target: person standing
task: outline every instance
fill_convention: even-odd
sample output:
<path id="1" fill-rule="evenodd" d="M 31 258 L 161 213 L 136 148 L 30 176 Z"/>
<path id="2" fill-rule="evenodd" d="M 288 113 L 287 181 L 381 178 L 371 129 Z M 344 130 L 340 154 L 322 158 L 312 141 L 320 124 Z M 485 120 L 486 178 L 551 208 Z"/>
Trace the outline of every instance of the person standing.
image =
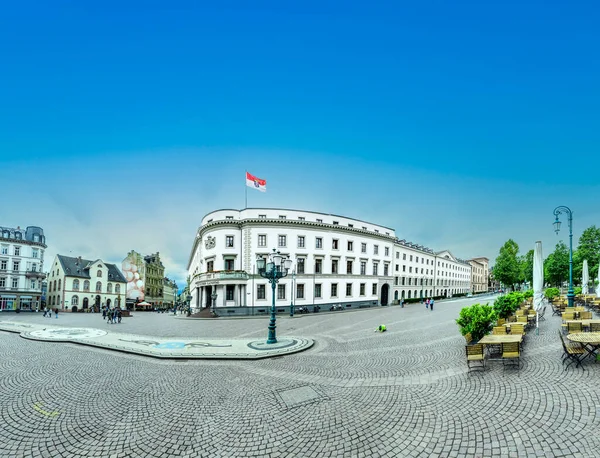
<path id="1" fill-rule="evenodd" d="M 54 313 L 55 311 L 55 318 L 58 319 L 58 308 L 55 308 Z"/>
<path id="2" fill-rule="evenodd" d="M 429 308 L 430 301 L 428 298 L 425 302 L 426 308 Z"/>
<path id="3" fill-rule="evenodd" d="M 434 300 L 432 297 L 429 302 L 429 307 L 431 311 L 433 311 L 434 301 Z"/>

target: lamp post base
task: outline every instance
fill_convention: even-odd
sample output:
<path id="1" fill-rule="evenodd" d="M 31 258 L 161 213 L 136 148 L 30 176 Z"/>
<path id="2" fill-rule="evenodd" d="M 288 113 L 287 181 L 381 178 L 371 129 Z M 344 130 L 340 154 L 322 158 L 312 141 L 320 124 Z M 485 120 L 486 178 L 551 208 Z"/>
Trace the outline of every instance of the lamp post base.
<path id="1" fill-rule="evenodd" d="M 276 330 L 275 332 L 276 327 L 274 322 L 272 320 L 268 327 L 269 332 L 268 333 L 268 338 L 266 343 L 268 344 L 272 344 L 277 343 L 276 334 Z"/>
<path id="2" fill-rule="evenodd" d="M 568 303 L 568 307 L 573 307 L 574 305 L 574 297 L 575 295 L 573 291 L 569 291 L 567 295 Z"/>

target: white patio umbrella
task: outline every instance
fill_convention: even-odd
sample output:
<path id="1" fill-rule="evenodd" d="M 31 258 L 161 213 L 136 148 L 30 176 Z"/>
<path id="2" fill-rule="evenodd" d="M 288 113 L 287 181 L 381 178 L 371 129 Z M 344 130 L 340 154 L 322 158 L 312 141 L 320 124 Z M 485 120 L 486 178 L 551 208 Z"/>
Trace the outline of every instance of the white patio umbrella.
<path id="1" fill-rule="evenodd" d="M 538 318 L 541 307 L 542 309 L 543 297 L 544 273 L 543 266 L 542 245 L 542 241 L 537 241 L 535 245 L 533 263 L 533 285 L 534 293 L 533 300 L 534 308 L 536 311 L 536 333 L 539 333 L 538 324 L 539 326 L 539 320 Z"/>
<path id="2" fill-rule="evenodd" d="M 582 293 L 585 295 L 589 294 L 588 293 L 588 289 L 589 277 L 588 264 L 587 260 L 583 260 L 582 280 L 582 284 L 583 282 L 582 289 Z"/>

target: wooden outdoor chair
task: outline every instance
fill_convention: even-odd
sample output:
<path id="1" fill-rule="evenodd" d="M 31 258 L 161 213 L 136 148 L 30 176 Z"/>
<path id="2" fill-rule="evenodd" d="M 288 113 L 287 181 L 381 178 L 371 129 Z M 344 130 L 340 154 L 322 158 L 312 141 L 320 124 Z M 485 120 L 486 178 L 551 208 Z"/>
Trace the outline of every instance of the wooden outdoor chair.
<path id="1" fill-rule="evenodd" d="M 593 332 L 600 332 L 600 323 L 591 323 L 590 326 L 590 331 Z"/>
<path id="2" fill-rule="evenodd" d="M 497 322 L 497 326 L 501 326 L 505 324 L 506 323 L 506 319 L 502 318 L 498 318 Z"/>
<path id="3" fill-rule="evenodd" d="M 516 361 L 517 369 L 520 369 L 520 348 L 518 343 L 509 343 L 502 343 L 502 354 L 503 366 L 505 367 L 507 363 L 514 365 Z"/>
<path id="4" fill-rule="evenodd" d="M 571 320 L 575 319 L 575 315 L 574 311 L 566 311 L 562 313 L 563 322 L 564 321 Z"/>
<path id="5" fill-rule="evenodd" d="M 547 306 L 544 306 L 538 314 L 538 321 L 545 321 L 544 315 L 545 315 L 546 310 Z"/>
<path id="6" fill-rule="evenodd" d="M 468 372 L 471 372 L 471 370 L 476 370 L 478 369 L 485 370 L 485 361 L 484 348 L 483 344 L 476 344 L 472 345 L 466 345 L 466 352 L 468 368 Z"/>
<path id="7" fill-rule="evenodd" d="M 562 360 L 563 364 L 568 360 L 570 361 L 565 368 L 565 371 L 572 363 L 576 363 L 576 367 L 581 367 L 585 370 L 581 364 L 582 361 L 585 356 L 585 349 L 581 345 L 572 343 L 567 343 L 564 338 L 561 332 L 559 330 L 559 336 L 561 340 L 563 348 L 563 353 Z"/>
<path id="8" fill-rule="evenodd" d="M 568 323 L 567 324 L 567 330 L 568 334 L 575 333 L 579 333 L 583 332 L 582 326 L 582 322 L 570 322 Z"/>
<path id="9" fill-rule="evenodd" d="M 584 312 L 580 312 L 580 319 L 584 320 L 588 319 L 592 319 L 592 312 L 590 311 L 582 311 Z"/>
<path id="10" fill-rule="evenodd" d="M 561 312 L 562 313 L 559 305 L 553 302 L 551 304 L 553 312 L 553 316 L 558 315 L 556 316 L 561 316 Z"/>
<path id="11" fill-rule="evenodd" d="M 494 328 L 493 326 L 492 333 L 494 335 L 505 335 L 507 334 L 506 329 L 504 326 L 495 326 Z"/>

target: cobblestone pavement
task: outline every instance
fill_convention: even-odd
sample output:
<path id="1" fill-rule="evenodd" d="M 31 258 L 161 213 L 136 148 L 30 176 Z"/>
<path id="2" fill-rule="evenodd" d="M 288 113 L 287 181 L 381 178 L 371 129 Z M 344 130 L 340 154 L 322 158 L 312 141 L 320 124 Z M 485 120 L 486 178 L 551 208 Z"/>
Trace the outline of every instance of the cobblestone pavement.
<path id="1" fill-rule="evenodd" d="M 2 355 L 0 362 L 0 457 L 368 457 L 449 457 L 600 456 L 600 363 L 587 362 L 584 369 L 563 370 L 559 337 L 560 318 L 547 315 L 538 334 L 528 333 L 520 370 L 504 369 L 501 363 L 490 363 L 486 372 L 467 374 L 463 340 L 454 321 L 466 301 L 438 302 L 433 313 L 418 305 L 310 315 L 278 319 L 278 335 L 292 334 L 317 340 L 310 350 L 273 359 L 253 361 L 165 361 L 71 344 L 30 341 L 10 333 L 0 332 Z M 98 315 L 62 314 L 51 322 L 65 326 L 113 328 L 122 332 L 161 336 L 266 337 L 268 319 L 184 321 L 168 315 L 139 313 L 117 325 L 107 325 Z M 44 321 L 40 314 L 1 315 L 1 320 Z M 386 334 L 374 330 L 381 323 L 388 325 Z"/>

